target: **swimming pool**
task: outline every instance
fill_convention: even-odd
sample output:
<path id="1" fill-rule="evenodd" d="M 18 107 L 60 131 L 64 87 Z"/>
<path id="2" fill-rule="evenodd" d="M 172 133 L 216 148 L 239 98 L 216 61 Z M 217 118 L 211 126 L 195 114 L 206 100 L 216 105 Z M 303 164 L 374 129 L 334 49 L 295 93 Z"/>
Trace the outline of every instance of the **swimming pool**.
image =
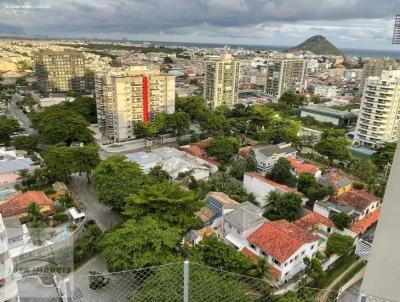
<path id="1" fill-rule="evenodd" d="M 0 196 L 10 195 L 13 191 L 10 189 L 6 189 L 4 190 L 0 190 Z"/>

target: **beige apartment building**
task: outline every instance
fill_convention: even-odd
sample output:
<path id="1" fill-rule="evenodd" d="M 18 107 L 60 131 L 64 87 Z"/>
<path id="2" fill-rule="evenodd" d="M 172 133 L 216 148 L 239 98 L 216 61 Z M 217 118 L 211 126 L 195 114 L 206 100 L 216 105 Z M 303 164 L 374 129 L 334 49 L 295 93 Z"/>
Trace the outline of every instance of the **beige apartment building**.
<path id="1" fill-rule="evenodd" d="M 134 125 L 138 122 L 146 122 L 154 120 L 156 112 L 174 113 L 175 109 L 175 76 L 161 73 L 159 69 L 151 69 L 145 66 L 135 66 L 128 69 L 113 69 L 103 74 L 97 75 L 95 81 L 95 94 L 99 129 L 105 136 L 116 142 L 125 141 L 134 138 Z"/>
<path id="2" fill-rule="evenodd" d="M 84 91 L 85 89 L 85 80 L 84 76 L 85 72 L 85 59 L 82 52 L 71 50 L 58 51 L 46 50 L 40 50 L 34 54 L 34 69 L 37 81 L 37 85 L 40 90 L 45 93 L 56 92 L 66 92 L 71 90 Z"/>
<path id="3" fill-rule="evenodd" d="M 208 102 L 209 106 L 213 109 L 223 106 L 233 107 L 238 101 L 239 79 L 240 61 L 236 59 L 230 54 L 225 54 L 220 57 L 213 58 L 207 62 L 205 70 L 204 98 Z"/>
<path id="4" fill-rule="evenodd" d="M 368 62 L 364 64 L 361 74 L 360 81 L 359 95 L 361 96 L 363 93 L 365 84 L 367 79 L 371 76 L 379 76 L 381 75 L 383 70 L 387 70 L 396 69 L 397 64 L 395 59 L 388 58 L 386 59 L 379 59 Z"/>
<path id="5" fill-rule="evenodd" d="M 302 59 L 290 59 L 285 58 L 281 59 L 275 59 L 269 62 L 267 68 L 267 72 L 265 88 L 265 93 L 269 96 L 275 99 L 279 98 L 282 94 L 289 91 L 296 92 L 300 92 L 304 90 L 305 85 L 306 65 L 306 61 Z"/>
<path id="6" fill-rule="evenodd" d="M 400 70 L 383 70 L 381 77 L 369 77 L 366 82 L 363 92 L 362 101 L 353 144 L 374 147 L 383 143 L 397 141 L 398 137 L 398 131 L 400 116 Z"/>

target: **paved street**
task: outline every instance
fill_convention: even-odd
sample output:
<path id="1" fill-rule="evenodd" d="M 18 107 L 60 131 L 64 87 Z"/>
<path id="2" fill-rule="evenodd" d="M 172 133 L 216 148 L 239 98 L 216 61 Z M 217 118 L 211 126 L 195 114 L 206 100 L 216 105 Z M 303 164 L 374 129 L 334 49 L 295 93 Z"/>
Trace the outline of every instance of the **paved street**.
<path id="1" fill-rule="evenodd" d="M 90 219 L 96 220 L 100 228 L 107 230 L 122 221 L 122 217 L 117 213 L 113 211 L 108 207 L 99 203 L 97 198 L 96 193 L 92 185 L 88 183 L 87 179 L 85 175 L 80 176 L 76 174 L 72 178 L 70 185 L 73 195 L 81 201 L 84 205 L 86 207 L 85 212 L 86 216 Z"/>
<path id="2" fill-rule="evenodd" d="M 29 135 L 33 135 L 37 134 L 37 131 L 31 127 L 31 122 L 29 118 L 23 113 L 21 109 L 17 106 L 15 101 L 11 101 L 9 105 L 9 108 L 12 113 L 16 119 L 18 119 L 23 125 Z"/>

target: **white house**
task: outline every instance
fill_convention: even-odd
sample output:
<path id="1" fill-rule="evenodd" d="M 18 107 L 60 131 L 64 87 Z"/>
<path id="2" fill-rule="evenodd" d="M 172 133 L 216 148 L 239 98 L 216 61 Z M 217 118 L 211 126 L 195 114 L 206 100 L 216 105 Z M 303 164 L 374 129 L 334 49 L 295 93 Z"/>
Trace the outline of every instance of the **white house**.
<path id="1" fill-rule="evenodd" d="M 282 193 L 294 192 L 297 190 L 275 182 L 271 180 L 266 178 L 259 174 L 255 172 L 248 172 L 244 174 L 243 186 L 244 186 L 248 193 L 252 193 L 256 197 L 256 201 L 261 205 L 259 206 L 264 206 L 266 203 L 265 199 L 270 192 L 275 191 Z"/>
<path id="2" fill-rule="evenodd" d="M 248 245 L 247 237 L 255 231 L 266 221 L 262 216 L 263 210 L 255 205 L 248 202 L 244 202 L 236 207 L 236 209 L 224 209 L 222 217 L 222 227 L 221 232 L 224 239 L 239 249 L 241 249 Z"/>
<path id="3" fill-rule="evenodd" d="M 270 221 L 266 222 L 246 239 L 248 240 L 247 252 L 251 252 L 258 256 L 263 256 L 271 266 L 276 279 L 279 284 L 283 284 L 292 278 L 298 273 L 306 268 L 304 258 L 311 259 L 316 253 L 318 249 L 318 237 L 295 225 L 285 220 L 279 220 L 277 221 Z"/>
<path id="4" fill-rule="evenodd" d="M 291 144 L 284 143 L 282 144 L 274 145 L 270 145 L 259 148 L 254 148 L 254 153 L 257 163 L 257 169 L 264 177 L 268 171 L 269 172 L 276 163 L 279 158 L 283 157 L 288 158 L 289 156 L 296 157 L 297 151 Z"/>

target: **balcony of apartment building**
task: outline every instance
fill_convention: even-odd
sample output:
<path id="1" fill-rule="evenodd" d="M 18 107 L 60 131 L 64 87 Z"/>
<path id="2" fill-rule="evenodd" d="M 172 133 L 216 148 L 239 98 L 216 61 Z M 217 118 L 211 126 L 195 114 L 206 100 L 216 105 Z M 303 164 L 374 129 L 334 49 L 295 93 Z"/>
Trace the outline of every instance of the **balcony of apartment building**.
<path id="1" fill-rule="evenodd" d="M 0 302 L 15 302 L 19 301 L 18 296 L 18 289 L 17 284 L 15 278 L 11 275 L 10 277 L 6 278 L 0 279 Z"/>

